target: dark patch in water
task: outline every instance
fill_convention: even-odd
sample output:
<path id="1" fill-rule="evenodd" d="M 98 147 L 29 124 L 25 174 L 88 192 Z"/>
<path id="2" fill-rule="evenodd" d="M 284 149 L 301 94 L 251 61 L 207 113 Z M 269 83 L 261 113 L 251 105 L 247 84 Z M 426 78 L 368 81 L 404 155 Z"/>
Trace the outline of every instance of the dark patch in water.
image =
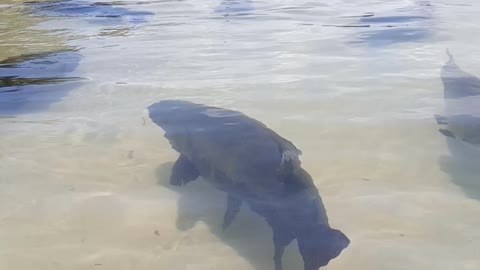
<path id="1" fill-rule="evenodd" d="M 384 46 L 400 43 L 419 42 L 427 39 L 432 35 L 431 28 L 432 23 L 431 6 L 428 1 L 417 1 L 415 5 L 411 7 L 396 10 L 390 15 L 369 13 L 359 16 L 360 20 L 357 24 L 363 25 L 367 24 L 370 26 L 368 31 L 360 32 L 352 43 L 355 44 L 366 44 L 373 47 Z"/>
<path id="2" fill-rule="evenodd" d="M 374 30 L 363 33 L 360 34 L 356 41 L 351 43 L 366 43 L 370 46 L 385 46 L 394 44 L 398 43 L 417 42 L 425 39 L 430 35 L 425 29 L 405 28 L 393 28 L 393 26 L 385 26 L 384 29 Z"/>
<path id="3" fill-rule="evenodd" d="M 0 114 L 16 114 L 24 112 L 30 112 L 46 108 L 52 103 L 61 100 L 72 88 L 72 83 L 77 82 L 84 78 L 69 76 L 78 66 L 81 56 L 76 50 L 66 50 L 22 55 L 9 58 L 0 62 Z"/>
<path id="4" fill-rule="evenodd" d="M 368 28 L 371 26 L 369 25 L 331 25 L 327 24 L 322 26 L 328 27 L 332 27 L 349 28 Z"/>
<path id="5" fill-rule="evenodd" d="M 419 20 L 425 20 L 429 19 L 429 17 L 421 16 L 386 16 L 384 17 L 380 16 L 376 17 L 374 15 L 366 17 L 365 17 L 360 20 L 363 23 L 386 23 L 391 24 L 398 23 L 411 22 L 415 22 Z"/>
<path id="6" fill-rule="evenodd" d="M 248 15 L 252 15 L 254 10 L 253 3 L 251 0 L 223 0 L 221 4 L 216 8 L 215 8 L 214 12 L 217 13 L 221 14 L 225 17 L 238 17 Z"/>
<path id="7" fill-rule="evenodd" d="M 82 79 L 83 78 L 75 77 L 58 78 L 54 77 L 34 78 L 23 78 L 15 76 L 7 76 L 1 77 L 0 75 L 0 88 L 7 87 L 12 87 L 30 85 L 35 85 L 54 84 L 71 81 Z M 0 93 L 15 92 L 20 91 L 20 89 L 16 88 L 11 90 L 0 91 Z"/>
<path id="8" fill-rule="evenodd" d="M 374 15 L 374 13 L 368 13 L 361 15 L 345 16 L 341 16 L 341 18 L 364 18 L 373 17 Z"/>

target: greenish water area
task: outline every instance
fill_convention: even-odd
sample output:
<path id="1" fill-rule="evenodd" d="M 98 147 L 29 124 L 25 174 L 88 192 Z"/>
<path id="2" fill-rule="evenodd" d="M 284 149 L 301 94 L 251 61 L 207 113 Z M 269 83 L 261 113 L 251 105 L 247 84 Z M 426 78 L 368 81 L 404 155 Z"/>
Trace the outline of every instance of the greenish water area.
<path id="1" fill-rule="evenodd" d="M 322 270 L 429 270 L 433 269 L 480 270 L 480 144 L 480 23 L 480 3 L 472 0 L 371 0 L 291 1 L 236 0 L 174 1 L 170 0 L 100 1 L 87 0 L 43 1 L 4 0 L 0 2 L 0 269 L 16 270 L 145 269 L 188 269 L 274 270 L 272 231 L 263 218 L 243 206 L 228 231 L 222 232 L 221 223 L 226 205 L 226 195 L 202 180 L 178 188 L 169 184 L 170 171 L 178 155 L 163 136 L 165 132 L 148 118 L 146 107 L 161 100 L 178 99 L 240 111 L 268 126 L 301 150 L 302 167 L 310 173 L 325 205 L 331 226 L 344 232 L 352 243 Z M 295 241 L 288 246 L 283 257 L 284 270 L 304 269 Z"/>

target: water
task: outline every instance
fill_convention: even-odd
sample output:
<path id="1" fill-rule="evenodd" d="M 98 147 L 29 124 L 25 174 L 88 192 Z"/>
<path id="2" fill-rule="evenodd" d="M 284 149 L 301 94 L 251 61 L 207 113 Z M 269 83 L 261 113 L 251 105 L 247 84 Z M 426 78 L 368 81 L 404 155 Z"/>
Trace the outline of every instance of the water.
<path id="1" fill-rule="evenodd" d="M 273 269 L 271 231 L 264 221 L 244 207 L 228 232 L 222 233 L 220 229 L 226 196 L 200 181 L 182 188 L 168 186 L 170 169 L 177 156 L 163 137 L 163 131 L 145 116 L 145 108 L 161 99 L 181 99 L 238 110 L 264 123 L 302 149 L 302 165 L 314 177 L 333 227 L 341 229 L 351 240 L 350 246 L 324 269 L 479 269 L 480 213 L 479 154 L 478 146 L 441 134 L 434 115 L 446 116 L 449 99 L 444 99 L 441 69 L 449 60 L 445 50 L 449 49 L 460 69 L 478 77 L 480 73 L 478 38 L 480 5 L 474 0 L 332 1 L 124 1 L 94 4 L 88 1 L 68 1 L 52 3 L 23 3 L 17 0 L 5 0 L 0 6 L 0 269 Z M 300 269 L 303 263 L 293 242 L 284 256 L 284 269 Z"/>

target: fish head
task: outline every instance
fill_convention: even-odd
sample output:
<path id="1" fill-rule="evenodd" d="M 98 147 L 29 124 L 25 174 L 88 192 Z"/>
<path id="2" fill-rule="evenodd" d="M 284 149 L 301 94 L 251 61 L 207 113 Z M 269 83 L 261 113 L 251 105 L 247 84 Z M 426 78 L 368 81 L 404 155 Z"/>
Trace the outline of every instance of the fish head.
<path id="1" fill-rule="evenodd" d="M 333 259 L 340 255 L 343 250 L 348 247 L 350 241 L 346 235 L 339 230 L 333 229 L 325 225 L 318 225 L 303 232 L 297 239 L 300 253 L 304 262 L 304 270 L 318 270 L 320 267 L 325 266 Z"/>

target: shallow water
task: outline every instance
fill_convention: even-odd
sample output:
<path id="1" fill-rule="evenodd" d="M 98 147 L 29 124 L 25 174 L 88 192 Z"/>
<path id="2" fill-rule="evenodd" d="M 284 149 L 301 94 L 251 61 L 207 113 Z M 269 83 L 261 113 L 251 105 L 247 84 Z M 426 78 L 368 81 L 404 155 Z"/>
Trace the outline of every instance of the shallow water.
<path id="1" fill-rule="evenodd" d="M 181 189 L 168 186 L 170 169 L 177 156 L 163 137 L 163 131 L 149 120 L 145 113 L 146 106 L 163 99 L 181 99 L 238 110 L 264 123 L 302 149 L 302 165 L 313 177 L 323 199 L 332 226 L 342 230 L 351 240 L 350 246 L 324 269 L 467 269 L 480 269 L 480 212 L 479 147 L 441 134 L 433 115 L 443 115 L 448 100 L 444 100 L 441 68 L 449 60 L 444 50 L 449 49 L 461 69 L 478 77 L 480 73 L 479 23 L 480 4 L 473 0 L 331 1 L 122 1 L 101 4 L 85 1 L 70 1 L 46 4 L 7 0 L 0 3 L 0 269 L 18 270 L 22 269 L 273 269 L 271 231 L 263 220 L 245 208 L 229 230 L 223 234 L 220 229 L 226 196 L 199 180 Z M 303 263 L 293 242 L 284 257 L 284 269 L 301 269 Z"/>

